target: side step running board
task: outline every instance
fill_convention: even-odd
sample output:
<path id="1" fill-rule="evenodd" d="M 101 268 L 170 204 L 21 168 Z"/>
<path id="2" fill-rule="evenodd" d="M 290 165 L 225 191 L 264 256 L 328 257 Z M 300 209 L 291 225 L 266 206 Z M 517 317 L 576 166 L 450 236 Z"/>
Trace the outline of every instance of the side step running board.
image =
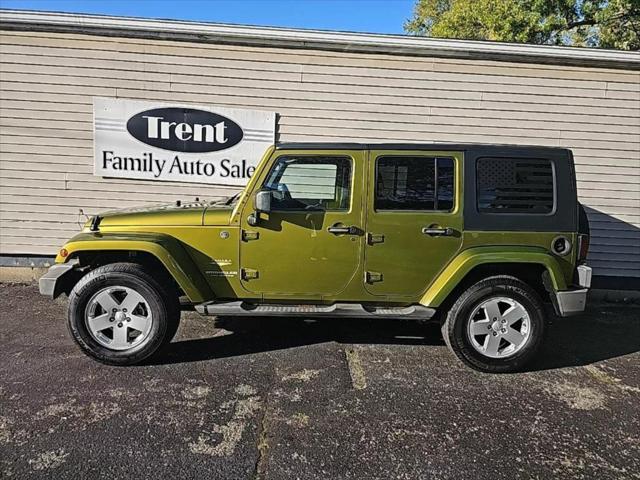
<path id="1" fill-rule="evenodd" d="M 405 318 L 425 320 L 429 319 L 435 314 L 435 310 L 421 305 L 414 305 L 403 307 L 389 307 L 371 306 L 359 304 L 341 303 L 326 305 L 254 304 L 238 301 L 232 302 L 210 302 L 196 305 L 195 309 L 203 315 L 222 316 L 291 316 L 314 317 L 322 316 L 337 317 L 348 317 L 365 318 L 370 317 Z"/>

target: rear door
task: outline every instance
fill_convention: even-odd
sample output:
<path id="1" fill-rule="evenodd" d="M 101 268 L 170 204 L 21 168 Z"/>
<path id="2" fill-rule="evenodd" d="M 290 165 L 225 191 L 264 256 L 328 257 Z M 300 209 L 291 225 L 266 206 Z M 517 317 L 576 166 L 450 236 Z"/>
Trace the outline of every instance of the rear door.
<path id="1" fill-rule="evenodd" d="M 370 164 L 373 169 L 368 186 L 365 258 L 365 288 L 373 295 L 414 298 L 423 292 L 455 255 L 461 246 L 463 225 L 460 190 L 461 186 L 462 152 L 432 151 L 394 151 L 380 150 L 370 152 Z"/>

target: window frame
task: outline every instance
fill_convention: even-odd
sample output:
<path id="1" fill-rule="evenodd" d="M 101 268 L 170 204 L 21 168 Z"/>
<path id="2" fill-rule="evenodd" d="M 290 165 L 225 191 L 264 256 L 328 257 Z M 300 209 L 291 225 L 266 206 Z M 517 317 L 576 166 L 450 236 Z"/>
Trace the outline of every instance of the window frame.
<path id="1" fill-rule="evenodd" d="M 387 213 L 401 214 L 402 213 L 453 213 L 456 209 L 458 191 L 456 183 L 458 168 L 458 164 L 457 160 L 454 156 L 440 155 L 416 154 L 406 153 L 408 154 L 397 154 L 384 154 L 376 156 L 374 160 L 373 190 L 372 195 L 372 208 L 374 212 L 382 214 Z M 434 184 L 436 187 L 434 190 L 434 203 L 436 202 L 437 190 L 437 182 L 438 176 L 437 159 L 450 159 L 453 163 L 452 205 L 450 209 L 431 209 L 427 210 L 421 209 L 382 209 L 376 208 L 376 201 L 379 160 L 383 158 L 417 158 L 434 159 Z"/>
<path id="2" fill-rule="evenodd" d="M 480 156 L 475 159 L 475 170 L 474 174 L 475 180 L 475 196 L 474 201 L 476 214 L 484 216 L 496 216 L 503 217 L 507 215 L 523 215 L 529 217 L 537 216 L 538 217 L 545 217 L 552 216 L 556 214 L 558 202 L 557 179 L 556 165 L 553 159 L 541 157 L 533 157 L 515 156 Z M 544 213 L 514 212 L 512 211 L 498 212 L 488 212 L 480 210 L 479 202 L 480 194 L 478 168 L 481 160 L 508 161 L 543 161 L 547 162 L 551 165 L 552 179 L 552 207 L 550 212 Z"/>
<path id="3" fill-rule="evenodd" d="M 320 157 L 327 158 L 332 158 L 348 160 L 350 165 L 349 198 L 348 204 L 346 208 L 334 209 L 315 209 L 311 210 L 303 209 L 284 209 L 272 208 L 271 211 L 281 213 L 289 212 L 290 213 L 319 213 L 334 212 L 349 213 L 352 211 L 355 176 L 355 160 L 353 156 L 348 154 L 319 154 L 317 153 L 293 154 L 289 152 L 285 152 L 275 157 L 272 162 L 270 167 L 263 178 L 259 191 L 267 189 L 266 185 L 273 171 L 280 159 L 289 157 L 294 158 L 316 158 Z"/>

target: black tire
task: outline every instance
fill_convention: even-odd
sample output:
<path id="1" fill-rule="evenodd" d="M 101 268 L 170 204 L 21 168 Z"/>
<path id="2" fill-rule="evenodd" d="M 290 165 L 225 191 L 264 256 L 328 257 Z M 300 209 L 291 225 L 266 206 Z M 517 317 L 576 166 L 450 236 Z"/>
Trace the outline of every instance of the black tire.
<path id="1" fill-rule="evenodd" d="M 545 320 L 544 307 L 540 298 L 534 289 L 517 278 L 505 275 L 491 277 L 481 280 L 470 287 L 459 297 L 446 314 L 446 318 L 442 326 L 442 335 L 448 347 L 464 363 L 472 368 L 483 372 L 500 373 L 520 371 L 536 354 L 539 350 L 543 341 L 545 328 Z M 520 349 L 507 358 L 494 358 L 484 355 L 473 347 L 467 331 L 471 316 L 482 303 L 492 297 L 505 297 L 516 301 L 522 305 L 528 314 L 530 322 L 530 328 L 529 337 Z"/>
<path id="2" fill-rule="evenodd" d="M 68 328 L 74 340 L 86 354 L 104 364 L 121 366 L 138 364 L 155 354 L 171 341 L 178 328 L 180 316 L 180 306 L 177 292 L 170 282 L 164 276 L 149 272 L 143 266 L 133 263 L 113 263 L 96 268 L 80 279 L 69 295 L 68 314 Z M 147 336 L 140 344 L 125 350 L 114 350 L 100 344 L 89 331 L 85 318 L 88 302 L 99 291 L 110 286 L 119 286 L 133 289 L 142 296 L 148 305 L 153 319 Z"/>

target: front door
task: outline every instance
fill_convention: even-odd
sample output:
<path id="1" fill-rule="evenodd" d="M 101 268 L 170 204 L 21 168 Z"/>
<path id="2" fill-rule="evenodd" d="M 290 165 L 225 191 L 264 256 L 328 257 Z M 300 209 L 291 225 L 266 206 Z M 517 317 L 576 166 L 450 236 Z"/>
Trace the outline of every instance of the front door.
<path id="1" fill-rule="evenodd" d="M 421 294 L 455 255 L 462 243 L 462 212 L 460 196 L 462 154 L 458 152 L 392 151 L 371 151 L 370 156 L 374 170 L 370 176 L 368 192 L 367 241 L 365 249 L 365 288 L 373 295 L 414 299 Z"/>
<path id="2" fill-rule="evenodd" d="M 241 219 L 242 235 L 240 253 L 242 284 L 250 292 L 273 298 L 288 296 L 305 299 L 320 299 L 324 296 L 338 294 L 349 284 L 361 265 L 364 234 L 362 205 L 364 193 L 365 151 L 344 152 L 330 151 L 319 153 L 288 151 L 279 153 L 262 175 L 256 190 L 269 190 L 273 192 L 270 214 L 261 213 L 257 225 L 251 226 L 247 220 L 253 209 L 253 200 L 248 202 Z"/>

